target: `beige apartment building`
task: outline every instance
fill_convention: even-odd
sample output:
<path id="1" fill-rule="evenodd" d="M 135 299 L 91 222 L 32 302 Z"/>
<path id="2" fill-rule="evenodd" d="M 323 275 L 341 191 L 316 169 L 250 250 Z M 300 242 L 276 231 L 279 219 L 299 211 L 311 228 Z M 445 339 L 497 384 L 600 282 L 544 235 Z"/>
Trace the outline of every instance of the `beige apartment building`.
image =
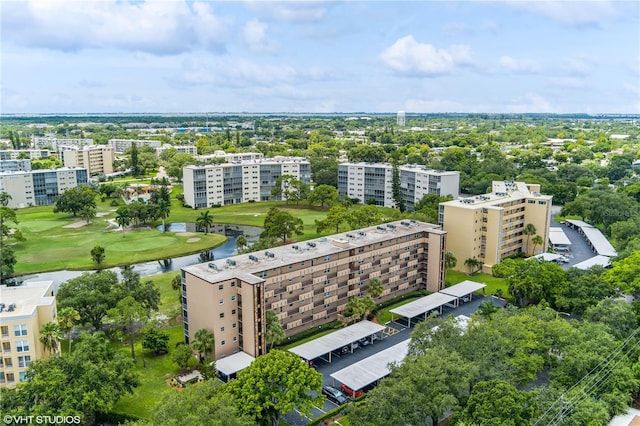
<path id="1" fill-rule="evenodd" d="M 40 330 L 42 325 L 56 320 L 56 304 L 54 290 L 54 285 L 52 281 L 35 281 L 25 283 L 19 286 L 0 286 L 0 344 L 2 352 L 0 356 L 0 387 L 14 387 L 19 383 L 24 381 L 27 369 L 30 363 L 37 359 L 47 358 L 50 354 L 40 341 Z"/>
<path id="2" fill-rule="evenodd" d="M 192 341 L 197 330 L 205 327 L 215 335 L 215 359 L 241 351 L 257 357 L 265 352 L 265 316 L 267 311 L 275 311 L 288 337 L 313 327 L 337 320 L 350 298 L 365 295 L 367 286 L 372 278 L 380 278 L 385 290 L 376 301 L 378 303 L 418 289 L 426 289 L 435 293 L 444 287 L 444 260 L 446 233 L 437 225 L 407 220 L 347 232 L 304 242 L 296 243 L 183 268 L 182 273 L 182 294 L 185 342 Z"/>
<path id="3" fill-rule="evenodd" d="M 80 147 L 72 146 L 60 146 L 60 157 L 65 167 L 79 167 L 87 169 L 89 176 L 100 174 L 108 174 L 113 173 L 114 153 L 114 149 L 112 146 L 100 145 L 93 145 Z"/>
<path id="4" fill-rule="evenodd" d="M 538 235 L 542 237 L 544 244 L 536 247 L 536 251 L 545 252 L 547 248 L 551 214 L 552 197 L 540 194 L 540 185 L 509 181 L 493 181 L 492 193 L 441 203 L 439 207 L 439 222 L 447 233 L 447 250 L 453 252 L 457 259 L 456 269 L 462 271 L 468 270 L 464 263 L 466 259 L 474 258 L 482 263 L 483 272 L 490 273 L 493 265 L 522 251 L 533 255 L 534 245 L 532 241 L 534 234 L 528 238 L 522 233 L 527 224 L 534 225 Z"/>

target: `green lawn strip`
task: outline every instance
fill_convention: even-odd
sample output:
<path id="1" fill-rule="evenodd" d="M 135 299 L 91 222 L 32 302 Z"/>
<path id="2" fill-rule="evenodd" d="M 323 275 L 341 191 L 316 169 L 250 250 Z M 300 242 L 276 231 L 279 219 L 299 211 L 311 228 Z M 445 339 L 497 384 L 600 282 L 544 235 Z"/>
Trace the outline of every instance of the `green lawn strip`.
<path id="1" fill-rule="evenodd" d="M 334 329 L 327 329 L 329 330 L 324 330 L 319 332 L 316 334 L 311 335 L 306 338 L 299 340 L 287 345 L 277 348 L 283 350 L 288 350 L 292 348 L 300 345 L 307 342 L 311 341 L 328 334 L 337 331 Z"/>
<path id="2" fill-rule="evenodd" d="M 415 297 L 408 298 L 404 300 L 400 301 L 385 308 L 380 310 L 376 315 L 377 320 L 379 324 L 384 324 L 391 321 L 391 315 L 390 310 L 406 304 L 424 296 L 420 296 L 416 295 Z"/>
<path id="3" fill-rule="evenodd" d="M 446 276 L 447 284 L 454 285 L 466 280 L 468 280 L 486 284 L 485 293 L 487 295 L 494 295 L 498 289 L 501 289 L 505 298 L 510 298 L 507 285 L 505 279 L 482 273 L 476 273 L 471 276 L 463 272 L 451 270 L 447 270 Z"/>

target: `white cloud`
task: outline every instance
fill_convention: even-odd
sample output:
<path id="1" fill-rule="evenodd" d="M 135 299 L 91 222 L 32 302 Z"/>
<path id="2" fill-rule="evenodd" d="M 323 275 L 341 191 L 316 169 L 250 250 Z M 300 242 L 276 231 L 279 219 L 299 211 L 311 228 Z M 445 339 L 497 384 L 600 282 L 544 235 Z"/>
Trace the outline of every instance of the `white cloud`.
<path id="1" fill-rule="evenodd" d="M 570 26 L 599 26 L 603 21 L 617 17 L 618 13 L 612 1 L 568 1 L 546 0 L 539 0 L 537 1 L 513 1 L 506 3 L 513 7 L 535 13 L 543 15 L 559 23 Z"/>
<path id="2" fill-rule="evenodd" d="M 499 63 L 501 66 L 515 73 L 531 74 L 540 73 L 542 69 L 541 65 L 537 61 L 525 58 L 521 59 L 517 59 L 507 55 L 505 55 L 500 58 Z"/>
<path id="3" fill-rule="evenodd" d="M 252 19 L 245 24 L 242 31 L 242 36 L 244 41 L 253 52 L 262 53 L 269 53 L 275 50 L 273 43 L 270 42 L 267 37 L 267 24 L 262 22 L 257 19 Z"/>
<path id="4" fill-rule="evenodd" d="M 549 79 L 550 85 L 556 87 L 574 89 L 581 89 L 586 87 L 584 79 L 572 77 L 554 77 Z"/>
<path id="5" fill-rule="evenodd" d="M 210 3 L 188 3 L 184 0 L 173 1 L 121 2 L 100 1 L 96 2 L 39 1 L 33 0 L 26 2 L 9 2 L 3 5 L 2 21 L 4 42 L 11 41 L 19 45 L 65 51 L 75 51 L 94 48 L 109 48 L 163 54 L 175 54 L 198 48 L 204 48 L 214 51 L 224 51 L 231 20 L 217 16 Z"/>
<path id="6" fill-rule="evenodd" d="M 292 23 L 300 23 L 313 22 L 321 20 L 325 17 L 326 11 L 326 6 L 330 3 L 319 1 L 308 1 L 304 2 L 284 1 L 246 1 L 244 3 L 247 8 L 254 13 L 267 20 L 271 20 Z"/>
<path id="7" fill-rule="evenodd" d="M 568 59 L 564 63 L 562 67 L 565 72 L 570 75 L 575 76 L 584 76 L 588 75 L 591 71 L 592 66 L 597 60 L 596 58 L 590 55 L 581 54 Z"/>
<path id="8" fill-rule="evenodd" d="M 454 36 L 463 36 L 472 35 L 474 32 L 472 28 L 467 25 L 463 23 L 457 22 L 452 22 L 444 25 L 443 29 L 446 34 Z"/>
<path id="9" fill-rule="evenodd" d="M 436 76 L 450 74 L 454 72 L 458 66 L 473 65 L 473 60 L 470 46 L 462 45 L 454 45 L 447 49 L 438 49 L 430 44 L 417 42 L 412 35 L 408 35 L 399 39 L 391 46 L 383 51 L 380 56 L 383 63 L 396 72 L 403 75 L 414 76 Z"/>

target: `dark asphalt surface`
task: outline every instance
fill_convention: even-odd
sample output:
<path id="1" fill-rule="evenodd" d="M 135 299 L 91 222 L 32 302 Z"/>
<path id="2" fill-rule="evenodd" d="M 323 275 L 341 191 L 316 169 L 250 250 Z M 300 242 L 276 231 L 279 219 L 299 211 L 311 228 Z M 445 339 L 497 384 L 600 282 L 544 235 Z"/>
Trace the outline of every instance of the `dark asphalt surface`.
<path id="1" fill-rule="evenodd" d="M 560 223 L 555 220 L 555 214 L 559 213 L 562 208 L 555 206 L 552 209 L 552 214 L 551 227 L 561 227 L 569 239 L 572 244 L 571 249 L 571 254 L 565 256 L 569 258 L 571 261 L 565 264 L 561 264 L 564 269 L 568 269 L 574 265 L 579 263 L 596 255 L 591 249 L 581 234 L 577 231 L 572 229 L 568 226 Z"/>

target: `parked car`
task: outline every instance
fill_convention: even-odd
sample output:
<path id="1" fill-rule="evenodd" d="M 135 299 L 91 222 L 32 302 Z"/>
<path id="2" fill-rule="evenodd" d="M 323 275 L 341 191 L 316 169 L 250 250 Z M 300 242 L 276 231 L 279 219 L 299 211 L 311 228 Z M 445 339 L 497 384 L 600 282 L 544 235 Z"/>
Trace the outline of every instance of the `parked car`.
<path id="1" fill-rule="evenodd" d="M 355 398 L 357 398 L 363 395 L 365 391 L 361 390 L 354 391 L 344 384 L 341 384 L 341 389 L 345 394 Z"/>
<path id="2" fill-rule="evenodd" d="M 369 338 L 363 338 L 358 341 L 358 344 L 363 347 L 368 345 L 371 344 L 371 340 L 370 342 Z"/>
<path id="3" fill-rule="evenodd" d="M 322 389 L 322 394 L 326 395 L 329 400 L 339 405 L 343 404 L 347 402 L 347 398 L 344 393 L 337 389 L 333 387 L 329 386 L 324 386 Z"/>

